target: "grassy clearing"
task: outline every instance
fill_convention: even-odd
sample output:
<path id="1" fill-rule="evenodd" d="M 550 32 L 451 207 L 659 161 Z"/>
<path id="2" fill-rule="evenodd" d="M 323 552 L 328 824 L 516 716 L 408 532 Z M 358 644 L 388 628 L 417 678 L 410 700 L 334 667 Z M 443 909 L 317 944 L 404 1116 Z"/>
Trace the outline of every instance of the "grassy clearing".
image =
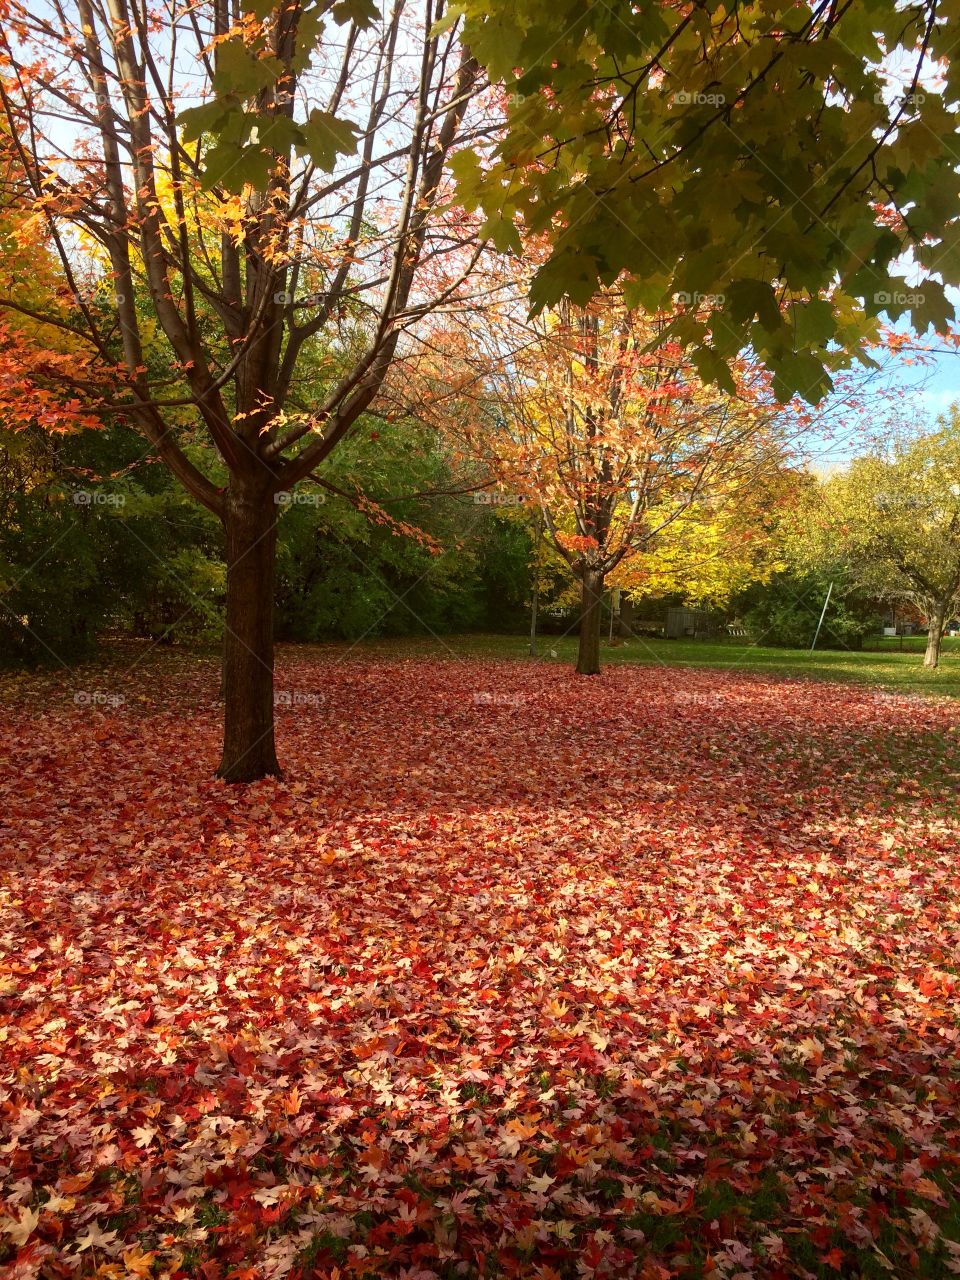
<path id="1" fill-rule="evenodd" d="M 638 664 L 685 668 L 725 669 L 773 676 L 855 682 L 878 686 L 898 693 L 960 697 L 960 638 L 945 638 L 940 668 L 931 672 L 922 667 L 925 637 L 905 637 L 901 653 L 898 640 L 874 640 L 864 651 L 832 650 L 814 651 L 768 647 L 736 640 L 710 641 L 635 638 L 613 646 L 603 645 L 603 661 L 607 664 Z M 364 641 L 356 648 L 365 654 L 475 658 L 529 659 L 527 637 L 480 634 Z M 538 640 L 539 661 L 550 663 L 573 663 L 576 657 L 577 637 L 544 635 Z"/>

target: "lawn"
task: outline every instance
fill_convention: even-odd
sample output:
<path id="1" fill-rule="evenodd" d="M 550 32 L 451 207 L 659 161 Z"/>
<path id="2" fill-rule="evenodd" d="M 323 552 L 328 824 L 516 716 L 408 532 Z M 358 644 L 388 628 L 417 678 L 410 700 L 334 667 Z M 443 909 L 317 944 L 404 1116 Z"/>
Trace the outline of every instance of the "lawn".
<path id="1" fill-rule="evenodd" d="M 862 651 L 790 649 L 757 645 L 745 640 L 706 641 L 689 639 L 672 640 L 638 637 L 602 647 L 602 661 L 607 664 L 637 663 L 686 668 L 714 668 L 779 676 L 863 682 L 899 692 L 960 697 L 960 639 L 945 637 L 940 667 L 934 671 L 924 670 L 922 663 L 927 638 L 916 636 L 899 639 L 871 638 Z M 454 655 L 495 658 L 529 658 L 529 640 L 524 636 L 466 635 L 361 642 L 362 651 L 385 655 L 401 653 L 443 657 Z M 538 659 L 570 665 L 576 661 L 577 641 L 575 635 L 539 635 Z"/>
<path id="2" fill-rule="evenodd" d="M 0 1266 L 20 1277 L 400 1278 L 937 1277 L 960 1272 L 960 814 L 960 706 L 849 681 L 786 680 L 739 666 L 671 668 L 617 658 L 598 679 L 577 679 L 563 662 L 423 655 L 410 646 L 283 650 L 277 682 L 280 755 L 288 777 L 232 789 L 212 778 L 218 739 L 217 666 L 210 658 L 132 648 L 88 669 L 4 680 L 0 891 Z M 899 673 L 898 654 L 877 661 Z"/>

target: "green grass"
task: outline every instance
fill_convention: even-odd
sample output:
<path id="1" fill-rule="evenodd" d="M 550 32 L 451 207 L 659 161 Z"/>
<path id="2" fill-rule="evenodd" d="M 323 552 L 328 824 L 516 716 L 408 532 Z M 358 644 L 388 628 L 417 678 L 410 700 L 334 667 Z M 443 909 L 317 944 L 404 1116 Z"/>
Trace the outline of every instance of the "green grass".
<path id="1" fill-rule="evenodd" d="M 940 668 L 929 672 L 922 667 L 925 637 L 905 637 L 901 653 L 898 640 L 873 639 L 862 651 L 789 649 L 755 645 L 742 640 L 704 641 L 635 638 L 611 647 L 604 642 L 601 661 L 605 665 L 631 664 L 723 669 L 779 676 L 857 682 L 882 688 L 889 692 L 960 697 L 960 638 L 944 638 Z M 398 657 L 414 655 L 529 660 L 526 637 L 478 634 L 434 637 L 421 637 L 363 642 L 354 652 Z M 577 637 L 543 635 L 538 640 L 538 661 L 565 664 L 576 662 Z"/>
<path id="2" fill-rule="evenodd" d="M 898 639 L 871 638 L 862 651 L 789 649 L 758 645 L 734 638 L 714 641 L 634 638 L 611 647 L 604 640 L 600 659 L 605 667 L 626 664 L 727 670 L 771 676 L 860 683 L 897 694 L 960 697 L 960 638 L 944 638 L 940 668 L 927 672 L 922 665 L 926 637 L 920 636 Z M 322 652 L 340 656 L 391 658 L 418 657 L 530 661 L 526 635 L 465 634 L 368 639 L 352 645 L 344 641 L 306 646 L 279 646 L 281 662 L 284 649 Z M 176 670 L 184 660 L 201 665 L 217 662 L 218 654 L 214 649 L 158 649 L 142 642 L 106 645 L 101 653 L 66 674 L 74 684 L 82 671 L 88 679 L 107 681 L 116 666 L 126 669 L 141 648 L 152 652 L 151 668 Z M 571 667 L 576 661 L 577 636 L 543 635 L 539 636 L 537 662 Z M 50 672 L 6 671 L 0 679 L 0 702 L 13 694 L 37 696 L 39 689 L 52 683 Z"/>

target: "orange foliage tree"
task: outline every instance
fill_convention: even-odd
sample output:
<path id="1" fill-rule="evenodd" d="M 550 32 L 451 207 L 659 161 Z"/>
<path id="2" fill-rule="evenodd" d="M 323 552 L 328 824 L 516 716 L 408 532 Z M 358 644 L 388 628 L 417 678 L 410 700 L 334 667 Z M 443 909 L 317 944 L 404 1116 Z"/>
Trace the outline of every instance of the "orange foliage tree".
<path id="1" fill-rule="evenodd" d="M 443 328 L 420 358 L 421 400 L 460 438 L 465 453 L 479 461 L 496 487 L 540 509 L 544 532 L 579 584 L 581 597 L 577 672 L 588 675 L 599 673 L 602 602 L 606 579 L 654 546 L 668 528 L 701 512 L 706 504 L 735 502 L 759 477 L 781 466 L 788 438 L 810 422 L 803 409 L 778 405 L 763 369 L 746 357 L 733 362 L 734 392 L 705 384 L 684 348 L 663 334 L 669 319 L 629 306 L 615 289 L 603 292 L 587 307 L 567 303 L 533 321 L 521 313 L 504 284 L 503 298 L 476 312 L 466 328 L 459 320 Z"/>

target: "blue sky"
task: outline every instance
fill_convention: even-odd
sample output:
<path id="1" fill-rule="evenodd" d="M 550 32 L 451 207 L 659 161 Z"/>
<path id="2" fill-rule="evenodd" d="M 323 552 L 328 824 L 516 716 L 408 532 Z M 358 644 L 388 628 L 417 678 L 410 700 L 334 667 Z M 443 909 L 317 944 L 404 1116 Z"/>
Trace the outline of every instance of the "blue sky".
<path id="1" fill-rule="evenodd" d="M 960 350 L 956 353 L 935 357 L 933 363 L 924 367 L 905 367 L 897 377 L 916 399 L 932 422 L 938 414 L 946 411 L 952 402 L 960 402 Z"/>
<path id="2" fill-rule="evenodd" d="M 920 366 L 907 366 L 897 371 L 896 381 L 901 382 L 907 391 L 922 408 L 932 424 L 938 414 L 945 412 L 955 402 L 960 403 L 960 350 L 955 354 L 930 355 L 930 363 Z M 946 293 L 960 317 L 960 290 L 948 287 Z M 910 289 L 922 289 L 922 280 L 917 272 L 907 272 Z M 938 343 L 932 334 L 925 339 L 934 347 L 947 345 Z M 909 332 L 909 325 L 905 322 L 893 326 L 902 331 Z"/>
<path id="3" fill-rule="evenodd" d="M 824 472 L 841 466 L 867 448 L 871 435 L 882 435 L 899 428 L 933 429 L 938 416 L 947 412 L 953 403 L 960 404 L 960 348 L 953 354 L 931 334 L 917 342 L 945 348 L 942 353 L 926 352 L 922 364 L 906 364 L 903 358 L 892 357 L 885 348 L 874 352 L 886 371 L 876 375 L 876 417 L 871 417 L 869 388 L 864 391 L 868 408 L 854 411 L 845 425 L 842 397 L 828 397 L 819 408 L 830 428 L 811 427 L 803 451 L 814 470 Z M 960 315 L 960 291 L 949 290 L 950 295 Z M 905 318 L 894 326 L 898 331 L 911 333 Z M 880 392 L 881 387 L 891 388 L 892 394 L 885 398 Z"/>

